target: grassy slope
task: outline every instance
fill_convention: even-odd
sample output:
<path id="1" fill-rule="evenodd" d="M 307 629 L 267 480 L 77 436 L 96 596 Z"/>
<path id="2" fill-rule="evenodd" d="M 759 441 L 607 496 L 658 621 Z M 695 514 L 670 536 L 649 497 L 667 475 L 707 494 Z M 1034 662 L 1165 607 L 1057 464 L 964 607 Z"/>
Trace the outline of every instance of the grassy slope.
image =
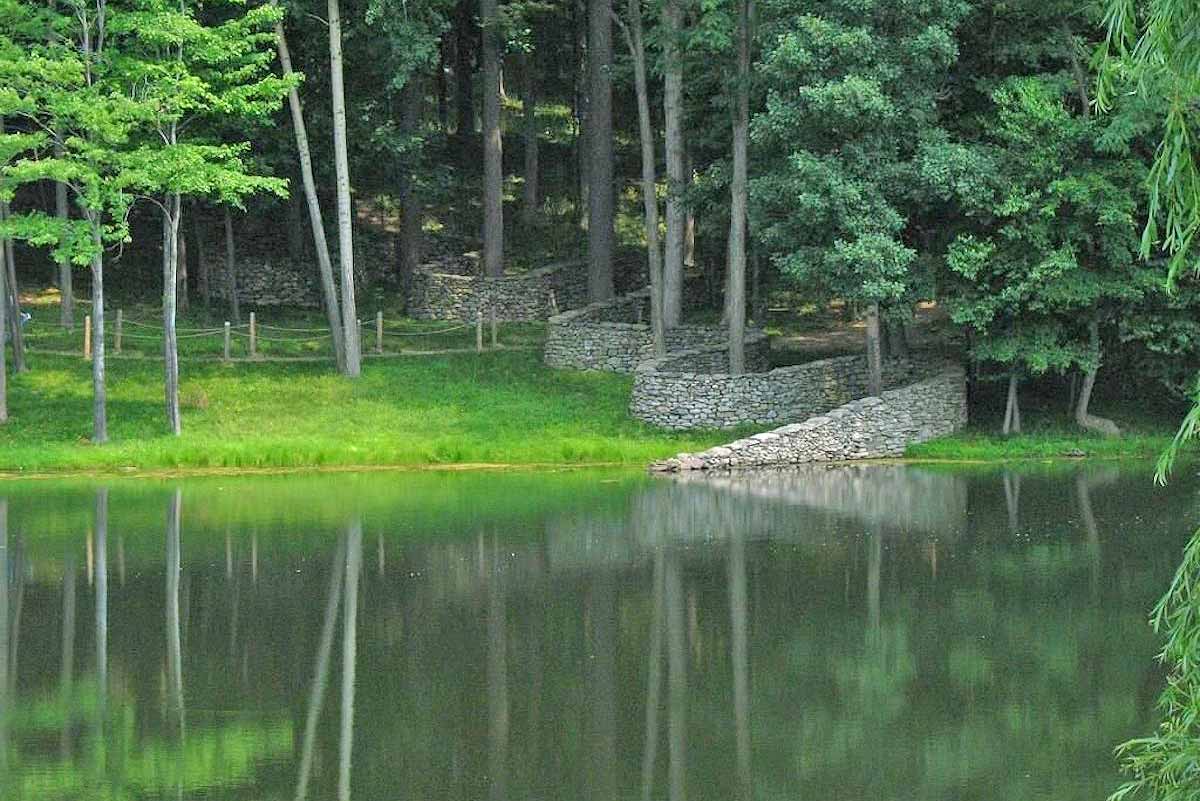
<path id="1" fill-rule="evenodd" d="M 0 470 L 27 470 L 206 467 L 279 467 L 405 465 L 499 462 L 516 464 L 625 462 L 639 464 L 683 450 L 707 447 L 727 437 L 718 433 L 674 435 L 651 429 L 628 418 L 629 378 L 615 375 L 546 370 L 540 366 L 540 353 L 521 351 L 368 361 L 359 382 L 344 380 L 324 364 L 183 363 L 184 435 L 177 440 L 163 434 L 160 361 L 113 360 L 109 374 L 110 444 L 101 447 L 90 445 L 90 371 L 83 360 L 37 355 L 35 370 L 10 382 L 10 423 L 0 429 Z"/>

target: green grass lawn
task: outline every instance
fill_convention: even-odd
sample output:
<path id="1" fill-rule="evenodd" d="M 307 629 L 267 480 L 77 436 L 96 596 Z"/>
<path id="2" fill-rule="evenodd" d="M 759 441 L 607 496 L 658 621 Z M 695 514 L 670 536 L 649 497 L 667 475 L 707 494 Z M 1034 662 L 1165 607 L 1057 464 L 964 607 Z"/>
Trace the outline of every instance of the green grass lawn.
<path id="1" fill-rule="evenodd" d="M 362 378 L 354 382 L 336 375 L 328 363 L 183 362 L 181 391 L 184 433 L 179 439 L 165 435 L 160 361 L 132 359 L 112 360 L 109 370 L 109 444 L 90 445 L 91 413 L 90 366 L 83 359 L 33 354 L 33 370 L 10 380 L 10 423 L 0 428 L 0 470 L 21 471 L 205 468 L 271 468 L 482 463 L 529 464 L 644 463 L 682 451 L 705 448 L 730 437 L 728 433 L 669 434 L 638 423 L 627 415 L 631 379 L 618 375 L 547 370 L 536 350 L 405 357 L 366 361 Z"/>

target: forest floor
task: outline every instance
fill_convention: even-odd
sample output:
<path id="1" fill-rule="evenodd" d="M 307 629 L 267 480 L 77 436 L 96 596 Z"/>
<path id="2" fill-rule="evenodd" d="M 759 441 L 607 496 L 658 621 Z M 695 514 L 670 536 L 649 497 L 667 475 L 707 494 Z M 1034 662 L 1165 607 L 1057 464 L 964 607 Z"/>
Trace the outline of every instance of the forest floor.
<path id="1" fill-rule="evenodd" d="M 475 353 L 475 326 L 405 320 L 385 307 L 384 355 L 374 355 L 374 325 L 364 332 L 365 365 L 360 381 L 346 381 L 333 371 L 318 313 L 262 311 L 258 320 L 257 359 L 250 359 L 246 324 L 232 336 L 232 362 L 223 363 L 223 319 L 198 309 L 180 318 L 184 436 L 177 438 L 165 434 L 161 374 L 161 335 L 153 308 L 128 304 L 121 353 L 109 363 L 109 444 L 91 445 L 90 365 L 82 356 L 82 324 L 73 333 L 59 329 L 52 295 L 25 297 L 35 316 L 28 330 L 32 370 L 10 379 L 10 422 L 0 429 L 0 471 L 23 472 L 471 465 L 640 465 L 684 451 L 700 450 L 751 431 L 670 433 L 635 422 L 627 413 L 631 379 L 621 375 L 548 370 L 541 363 L 542 324 L 502 324 L 498 330 L 499 349 L 492 349 L 490 326 L 484 328 L 484 353 Z M 1061 398 L 1031 396 L 1024 399 L 1025 434 L 1005 438 L 996 433 L 1004 402 L 998 385 L 982 384 L 972 406 L 972 425 L 960 434 L 911 448 L 908 456 L 920 460 L 997 460 L 1091 456 L 1107 458 L 1155 456 L 1169 441 L 1181 412 L 1175 405 L 1099 396 L 1094 411 L 1115 417 L 1127 434 L 1115 440 L 1082 433 L 1070 419 Z M 834 310 L 773 315 L 767 323 L 777 342 L 776 363 L 787 364 L 858 350 L 861 333 Z M 935 341 L 941 320 L 933 309 L 912 333 L 915 346 Z M 109 314 L 108 350 L 113 354 L 113 312 Z"/>

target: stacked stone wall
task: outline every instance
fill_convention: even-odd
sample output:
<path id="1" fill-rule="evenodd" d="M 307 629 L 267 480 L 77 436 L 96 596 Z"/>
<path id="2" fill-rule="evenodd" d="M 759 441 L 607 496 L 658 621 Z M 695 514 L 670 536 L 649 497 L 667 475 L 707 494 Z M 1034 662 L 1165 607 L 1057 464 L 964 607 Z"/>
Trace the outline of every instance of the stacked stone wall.
<path id="1" fill-rule="evenodd" d="M 461 259 L 454 264 L 439 263 L 432 268 L 419 268 L 413 274 L 406 292 L 408 316 L 417 319 L 458 320 L 473 321 L 481 310 L 489 318 L 494 310 L 497 319 L 508 321 L 545 320 L 552 314 L 552 301 L 560 309 L 570 309 L 586 303 L 587 287 L 586 265 L 578 261 L 559 262 L 527 272 L 492 278 L 480 275 L 476 260 Z"/>
<path id="2" fill-rule="evenodd" d="M 947 364 L 913 383 L 883 392 L 880 397 L 863 397 L 801 422 L 793 423 L 696 454 L 683 454 L 655 465 L 656 469 L 671 471 L 708 470 L 894 457 L 902 456 L 908 446 L 953 433 L 967 423 L 965 373 L 960 365 Z"/>
<path id="3" fill-rule="evenodd" d="M 653 336 L 649 322 L 649 290 L 642 289 L 603 303 L 592 304 L 557 315 L 549 320 L 544 361 L 549 367 L 627 373 L 634 372 L 638 365 L 653 358 Z M 713 365 L 709 369 L 721 369 L 727 362 L 727 349 L 723 358 L 717 351 L 728 347 L 726 330 L 716 326 L 682 325 L 666 331 L 667 352 Z M 747 332 L 747 359 L 758 369 L 766 369 L 769 356 L 769 345 L 762 331 L 752 329 Z"/>

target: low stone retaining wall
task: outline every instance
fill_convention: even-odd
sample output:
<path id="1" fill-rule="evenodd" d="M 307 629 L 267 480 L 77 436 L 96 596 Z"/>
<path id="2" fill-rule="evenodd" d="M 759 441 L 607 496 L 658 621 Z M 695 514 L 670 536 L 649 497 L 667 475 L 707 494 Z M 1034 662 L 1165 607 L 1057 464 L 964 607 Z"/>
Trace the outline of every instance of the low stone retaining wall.
<path id="1" fill-rule="evenodd" d="M 759 357 L 756 346 L 747 341 L 747 373 L 728 375 L 726 342 L 716 348 L 685 351 L 640 363 L 635 371 L 630 410 L 633 416 L 655 425 L 670 429 L 731 428 L 743 425 L 772 425 L 801 420 L 867 394 L 867 367 L 865 358 L 858 356 L 839 357 L 766 371 L 766 352 Z M 893 362 L 885 365 L 885 387 L 906 383 L 920 366 L 911 362 Z"/>
<path id="2" fill-rule="evenodd" d="M 617 297 L 612 301 L 592 304 L 554 316 L 549 321 L 544 357 L 548 367 L 630 373 L 642 363 L 653 358 L 653 338 L 649 320 L 649 289 L 643 289 Z M 711 363 L 714 371 L 727 363 L 727 354 L 722 358 L 718 352 L 727 347 L 727 332 L 719 326 L 682 325 L 666 331 L 666 348 L 675 357 L 696 359 Z M 770 349 L 765 334 L 753 328 L 747 332 L 747 360 L 758 369 L 766 369 Z"/>
<path id="3" fill-rule="evenodd" d="M 464 258 L 456 264 L 440 263 L 429 268 L 421 267 L 414 271 L 407 290 L 408 316 L 419 319 L 474 321 L 479 310 L 489 317 L 494 309 L 498 319 L 508 321 L 545 320 L 552 314 L 551 293 L 559 309 L 573 308 L 586 303 L 587 289 L 586 265 L 577 261 L 563 261 L 527 272 L 495 278 L 480 275 L 477 260 Z"/>
<path id="4" fill-rule="evenodd" d="M 820 415 L 695 454 L 683 454 L 655 465 L 651 469 L 666 471 L 707 470 L 892 457 L 901 456 L 908 446 L 952 433 L 964 426 L 967 420 L 965 373 L 961 366 L 946 364 L 927 376 L 900 388 L 884 391 L 880 397 L 867 397 L 852 401 Z"/>

